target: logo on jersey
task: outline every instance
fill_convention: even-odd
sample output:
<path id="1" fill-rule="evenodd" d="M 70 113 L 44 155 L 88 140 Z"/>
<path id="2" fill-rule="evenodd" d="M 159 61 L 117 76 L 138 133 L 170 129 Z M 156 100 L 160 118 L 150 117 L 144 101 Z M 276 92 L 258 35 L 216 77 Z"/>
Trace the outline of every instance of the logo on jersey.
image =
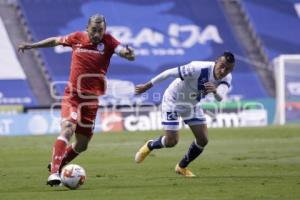
<path id="1" fill-rule="evenodd" d="M 78 114 L 75 112 L 71 112 L 71 115 L 70 115 L 72 119 L 77 120 Z"/>
<path id="2" fill-rule="evenodd" d="M 192 77 L 196 70 L 195 71 L 195 67 L 192 66 L 188 64 L 189 65 L 183 65 L 181 68 L 183 78 L 184 77 Z"/>
<path id="3" fill-rule="evenodd" d="M 178 115 L 177 112 L 167 112 L 167 120 L 174 121 L 178 119 Z"/>
<path id="4" fill-rule="evenodd" d="M 101 44 L 98 44 L 97 49 L 101 54 L 104 54 L 104 49 L 105 47 L 103 43 L 99 43 Z"/>

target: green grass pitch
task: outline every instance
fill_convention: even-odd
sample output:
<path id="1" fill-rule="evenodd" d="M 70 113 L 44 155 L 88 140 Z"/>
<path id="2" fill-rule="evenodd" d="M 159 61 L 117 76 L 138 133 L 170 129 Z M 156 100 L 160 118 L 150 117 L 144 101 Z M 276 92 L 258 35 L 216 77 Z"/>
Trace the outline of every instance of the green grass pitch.
<path id="1" fill-rule="evenodd" d="M 193 138 L 191 133 L 187 130 L 182 130 L 180 134 L 180 142 L 176 147 L 169 149 L 156 150 L 141 164 L 134 164 L 134 158 L 135 152 L 146 140 L 161 135 L 163 131 L 149 132 L 96 134 L 92 140 L 88 150 L 72 162 L 84 167 L 87 172 L 87 179 L 84 185 L 78 190 L 69 190 L 64 187 L 50 187 L 45 185 L 48 174 L 46 167 L 49 161 L 53 142 L 56 136 L 0 137 L 0 200 L 7 200 L 13 199 L 22 200 L 32 199 L 49 200 L 78 200 L 96 199 L 107 200 L 191 200 L 195 199 L 212 200 L 300 200 L 300 126 L 286 126 L 284 127 L 244 128 L 210 129 L 209 134 L 210 141 L 204 153 L 190 165 L 190 169 L 196 174 L 197 178 L 185 178 L 175 174 L 174 167 L 184 154 L 189 146 Z"/>

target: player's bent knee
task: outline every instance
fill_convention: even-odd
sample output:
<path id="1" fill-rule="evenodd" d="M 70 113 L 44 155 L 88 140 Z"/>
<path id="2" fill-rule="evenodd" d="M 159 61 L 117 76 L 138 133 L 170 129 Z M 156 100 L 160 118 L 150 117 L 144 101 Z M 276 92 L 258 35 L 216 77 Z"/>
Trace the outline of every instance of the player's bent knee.
<path id="1" fill-rule="evenodd" d="M 178 142 L 178 140 L 176 139 L 172 139 L 170 140 L 166 140 L 165 142 L 165 146 L 166 148 L 170 148 L 176 146 L 176 145 Z"/>
<path id="2" fill-rule="evenodd" d="M 75 147 L 74 148 L 76 152 L 81 153 L 87 150 L 88 149 L 88 145 L 86 145 L 88 144 L 84 145 L 80 144 L 82 145 L 75 145 Z"/>
<path id="3" fill-rule="evenodd" d="M 196 140 L 197 144 L 198 145 L 202 147 L 203 147 L 207 146 L 208 142 L 208 139 L 207 138 L 203 138 L 200 140 L 198 139 Z"/>
<path id="4" fill-rule="evenodd" d="M 202 147 L 207 146 L 208 142 L 208 139 L 206 139 L 207 140 L 204 140 L 202 145 L 204 146 Z"/>
<path id="5" fill-rule="evenodd" d="M 176 146 L 177 143 L 169 143 L 171 144 L 166 144 L 165 148 L 166 147 L 167 148 L 171 148 L 175 146 Z"/>

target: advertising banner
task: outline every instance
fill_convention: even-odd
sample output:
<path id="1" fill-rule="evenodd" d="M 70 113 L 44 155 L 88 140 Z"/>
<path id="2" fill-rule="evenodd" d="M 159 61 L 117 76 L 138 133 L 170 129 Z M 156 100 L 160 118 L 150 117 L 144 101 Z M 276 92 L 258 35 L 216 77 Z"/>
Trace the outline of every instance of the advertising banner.
<path id="1" fill-rule="evenodd" d="M 161 119 L 161 107 L 153 106 L 148 107 L 129 107 L 117 109 L 109 108 L 103 108 L 99 109 L 95 122 L 94 131 L 95 133 L 104 132 L 118 132 L 127 131 L 132 132 L 141 131 L 162 130 Z M 258 103 L 248 102 L 244 103 L 215 104 L 211 103 L 202 105 L 207 121 L 208 127 L 212 128 L 231 127 L 268 126 L 268 119 L 267 110 Z M 59 110 L 46 110 L 44 111 L 34 111 L 26 113 L 2 114 L 0 116 L 0 136 L 23 135 L 33 135 L 56 134 L 60 133 L 60 125 L 61 119 Z M 185 124 L 181 123 L 180 125 L 184 128 Z"/>

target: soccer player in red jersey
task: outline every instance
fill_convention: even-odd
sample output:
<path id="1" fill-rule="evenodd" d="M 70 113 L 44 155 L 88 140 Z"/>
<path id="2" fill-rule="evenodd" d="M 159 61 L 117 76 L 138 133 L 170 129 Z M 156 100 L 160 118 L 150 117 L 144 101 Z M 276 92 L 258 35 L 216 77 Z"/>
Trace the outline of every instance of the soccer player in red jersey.
<path id="1" fill-rule="evenodd" d="M 112 36 L 106 32 L 106 22 L 104 16 L 97 14 L 90 17 L 87 26 L 86 31 L 82 32 L 74 32 L 68 35 L 60 37 L 53 37 L 45 39 L 35 43 L 24 43 L 18 46 L 18 52 L 23 52 L 28 49 L 38 48 L 53 47 L 59 45 L 68 46 L 72 48 L 72 53 L 71 70 L 68 84 L 65 89 L 62 105 L 61 115 L 62 119 L 61 127 L 61 131 L 54 144 L 51 165 L 51 173 L 46 183 L 51 186 L 61 184 L 59 172 L 63 166 L 72 160 L 82 152 L 86 150 L 89 142 L 93 134 L 93 128 L 98 106 L 98 96 L 105 93 L 106 85 L 105 76 L 109 66 L 111 57 L 115 53 L 120 56 L 131 61 L 135 59 L 134 51 L 127 46 L 123 46 Z M 75 134 L 75 142 L 69 146 L 68 144 L 74 132 Z"/>

